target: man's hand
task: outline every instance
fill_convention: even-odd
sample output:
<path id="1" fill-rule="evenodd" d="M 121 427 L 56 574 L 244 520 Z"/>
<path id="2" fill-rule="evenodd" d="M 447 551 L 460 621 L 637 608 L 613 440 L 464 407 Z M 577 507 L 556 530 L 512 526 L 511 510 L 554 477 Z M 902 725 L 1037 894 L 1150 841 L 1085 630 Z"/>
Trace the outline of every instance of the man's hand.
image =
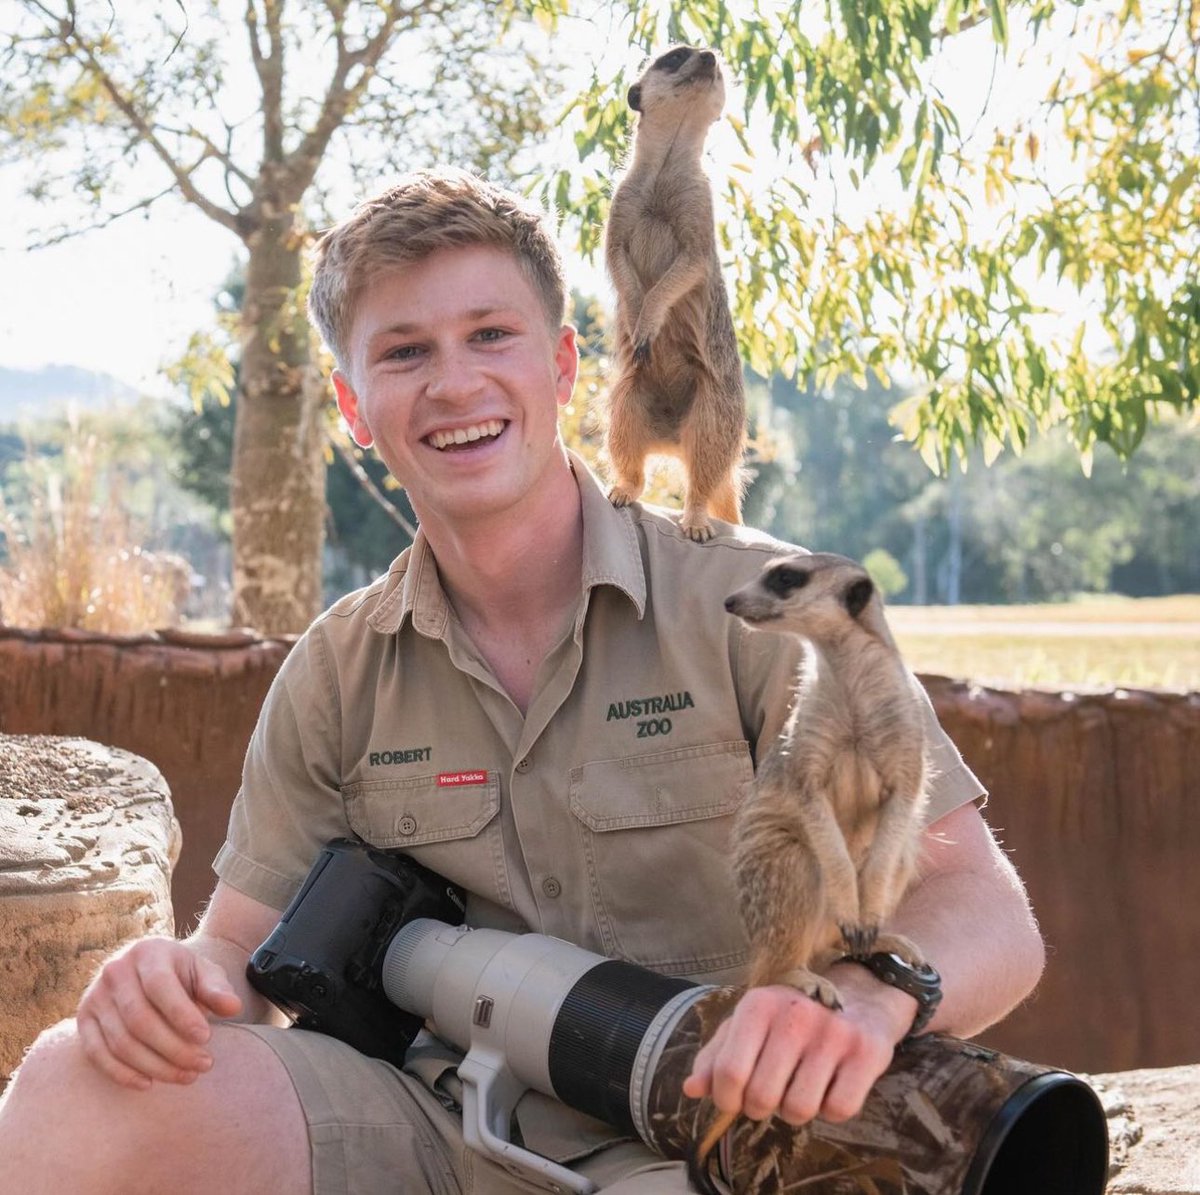
<path id="1" fill-rule="evenodd" d="M 840 967 L 837 979 L 845 1006 L 841 1011 L 830 1010 L 791 987 L 780 985 L 750 989 L 698 1055 L 682 1091 L 692 1099 L 709 1095 L 719 1110 L 759 1120 L 775 1114 L 796 1127 L 818 1117 L 831 1122 L 842 1122 L 858 1114 L 871 1088 L 893 1059 L 894 1045 L 911 1021 L 915 1000 L 885 988 L 863 971 L 867 983 Z"/>
<path id="2" fill-rule="evenodd" d="M 108 961 L 86 990 L 77 1013 L 78 1034 L 89 1061 L 114 1082 L 133 1089 L 148 1089 L 154 1080 L 186 1085 L 211 1068 L 213 1056 L 204 1048 L 211 1034 L 209 1015 L 219 1018 L 237 1016 L 243 1006 L 223 967 L 175 939 L 149 938 L 134 943 Z"/>

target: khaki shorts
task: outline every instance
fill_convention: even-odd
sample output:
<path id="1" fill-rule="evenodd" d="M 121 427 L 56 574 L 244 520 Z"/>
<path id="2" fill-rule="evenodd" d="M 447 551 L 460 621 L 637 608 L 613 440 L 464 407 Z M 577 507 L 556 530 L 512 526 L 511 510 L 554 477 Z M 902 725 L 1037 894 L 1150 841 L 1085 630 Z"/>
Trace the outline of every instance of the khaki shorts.
<path id="1" fill-rule="evenodd" d="M 465 1145 L 456 1098 L 458 1088 L 452 1062 L 418 1067 L 422 1078 L 363 1055 L 336 1039 L 318 1033 L 253 1025 L 237 1025 L 268 1043 L 287 1071 L 306 1116 L 310 1140 L 314 1195 L 528 1195 L 538 1190 Z M 597 1142 L 580 1141 L 575 1152 L 588 1154 L 570 1165 L 610 1195 L 683 1195 L 690 1190 L 683 1163 L 665 1161 L 638 1141 Z"/>

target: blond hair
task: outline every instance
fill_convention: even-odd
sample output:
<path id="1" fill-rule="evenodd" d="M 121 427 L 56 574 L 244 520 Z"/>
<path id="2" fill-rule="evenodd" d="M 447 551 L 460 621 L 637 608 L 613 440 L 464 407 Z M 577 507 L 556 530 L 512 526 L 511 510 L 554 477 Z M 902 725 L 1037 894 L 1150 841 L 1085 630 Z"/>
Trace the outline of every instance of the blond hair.
<path id="1" fill-rule="evenodd" d="M 560 257 L 541 210 L 525 198 L 458 169 L 442 168 L 412 172 L 382 194 L 359 205 L 348 219 L 326 232 L 316 244 L 314 276 L 308 299 L 308 313 L 343 371 L 347 366 L 350 331 L 358 298 L 375 277 L 390 267 L 412 264 L 443 248 L 477 245 L 493 246 L 511 252 L 539 296 L 550 325 L 555 331 L 565 320 L 567 293 Z"/>

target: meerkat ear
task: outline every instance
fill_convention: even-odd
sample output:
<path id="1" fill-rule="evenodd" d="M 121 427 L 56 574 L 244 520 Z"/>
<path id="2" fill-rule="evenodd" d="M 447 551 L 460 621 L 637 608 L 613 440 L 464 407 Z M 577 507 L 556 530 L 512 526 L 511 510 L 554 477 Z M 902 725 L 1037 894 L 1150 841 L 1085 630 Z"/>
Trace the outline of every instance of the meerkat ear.
<path id="1" fill-rule="evenodd" d="M 874 591 L 874 586 L 871 580 L 867 578 L 862 578 L 849 585 L 843 594 L 843 601 L 848 611 L 853 618 L 858 618 L 869 602 Z"/>
<path id="2" fill-rule="evenodd" d="M 634 84 L 629 89 L 627 97 L 629 107 L 635 111 L 641 112 L 641 89 L 640 84 Z"/>

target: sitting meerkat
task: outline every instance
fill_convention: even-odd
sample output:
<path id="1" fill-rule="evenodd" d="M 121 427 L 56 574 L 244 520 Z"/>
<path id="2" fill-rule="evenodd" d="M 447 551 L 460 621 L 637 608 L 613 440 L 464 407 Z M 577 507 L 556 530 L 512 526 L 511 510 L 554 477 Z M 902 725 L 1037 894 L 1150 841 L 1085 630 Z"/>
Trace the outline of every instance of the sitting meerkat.
<path id="1" fill-rule="evenodd" d="M 740 522 L 741 461 L 745 440 L 745 404 L 741 363 L 716 249 L 711 185 L 700 164 L 706 133 L 724 108 L 724 79 L 714 52 L 678 45 L 655 59 L 629 91 L 629 106 L 639 113 L 632 164 L 615 191 L 606 231 L 605 259 L 616 293 L 615 362 L 617 376 L 609 397 L 608 453 L 616 479 L 609 496 L 618 507 L 637 500 L 645 487 L 644 464 L 647 454 L 662 451 L 682 458 L 688 481 L 681 525 L 690 537 L 701 542 L 713 535 L 709 512 L 729 522 Z"/>
<path id="2" fill-rule="evenodd" d="M 821 972 L 840 957 L 891 951 L 916 968 L 925 962 L 914 942 L 882 930 L 915 875 L 927 796 L 924 723 L 918 699 L 885 620 L 881 597 L 866 571 L 852 560 L 833 554 L 800 554 L 768 563 L 759 578 L 728 597 L 725 607 L 752 627 L 800 636 L 807 646 L 797 694 L 782 733 L 757 770 L 753 791 L 736 813 L 732 837 L 733 871 L 751 948 L 748 987 L 786 982 L 832 1009 L 841 1007 L 836 986 Z M 707 1191 L 707 1155 L 736 1118 L 723 1113 L 710 1128 L 690 1159 L 694 1182 Z"/>

